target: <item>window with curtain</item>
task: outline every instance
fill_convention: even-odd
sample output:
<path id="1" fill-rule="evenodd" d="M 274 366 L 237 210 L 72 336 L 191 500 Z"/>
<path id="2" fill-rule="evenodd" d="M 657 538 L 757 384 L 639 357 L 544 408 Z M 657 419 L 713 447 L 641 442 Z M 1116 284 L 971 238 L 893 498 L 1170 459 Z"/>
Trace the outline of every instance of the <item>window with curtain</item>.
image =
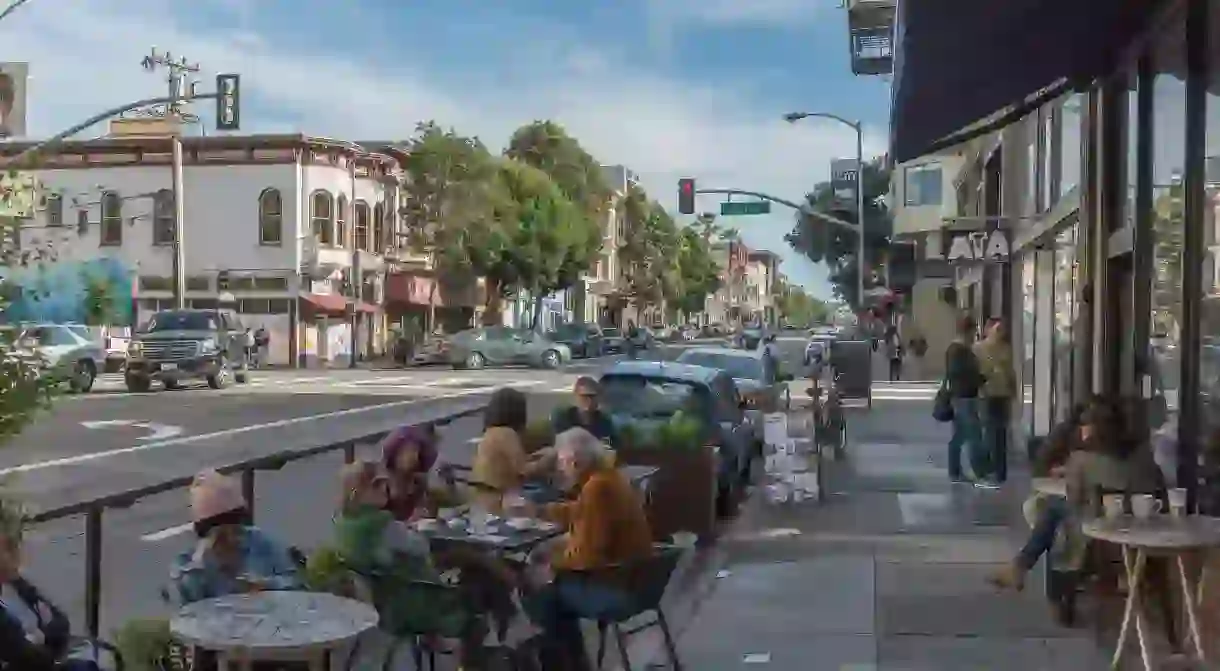
<path id="1" fill-rule="evenodd" d="M 338 201 L 336 231 L 336 245 L 346 247 L 348 243 L 348 223 L 350 220 L 350 202 L 345 194 L 339 194 Z"/>
<path id="2" fill-rule="evenodd" d="M 354 248 L 360 250 L 369 251 L 369 240 L 368 236 L 370 227 L 370 214 L 368 205 L 365 201 L 357 200 L 354 206 Z"/>
<path id="3" fill-rule="evenodd" d="M 174 244 L 175 234 L 175 205 L 173 192 L 168 189 L 162 189 L 155 194 L 153 200 L 153 223 L 152 230 L 153 244 L 159 246 L 166 246 Z"/>
<path id="4" fill-rule="evenodd" d="M 258 203 L 259 223 L 259 240 L 261 245 L 278 245 L 283 243 L 283 216 L 282 207 L 283 203 L 280 191 L 274 188 L 265 189 L 260 195 Z"/>
<path id="5" fill-rule="evenodd" d="M 121 246 L 123 241 L 123 199 L 119 193 L 112 191 L 106 191 L 101 198 L 101 217 L 99 239 L 99 244 L 103 246 Z"/>
<path id="6" fill-rule="evenodd" d="M 334 245 L 334 201 L 332 195 L 325 191 L 315 191 L 311 197 L 311 231 L 317 242 L 322 245 Z"/>

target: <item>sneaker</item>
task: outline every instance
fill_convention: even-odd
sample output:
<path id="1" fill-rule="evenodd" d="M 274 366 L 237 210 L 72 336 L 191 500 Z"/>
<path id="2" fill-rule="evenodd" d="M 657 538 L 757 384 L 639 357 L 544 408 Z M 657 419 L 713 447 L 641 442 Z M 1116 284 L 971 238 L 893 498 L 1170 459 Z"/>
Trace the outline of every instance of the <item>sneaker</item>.
<path id="1" fill-rule="evenodd" d="M 997 588 L 1007 590 L 1023 591 L 1025 583 L 1025 572 L 1014 563 L 1010 563 L 987 577 L 987 582 Z"/>
<path id="2" fill-rule="evenodd" d="M 995 481 L 989 478 L 984 478 L 974 482 L 974 486 L 979 489 L 992 490 L 997 490 L 1001 488 L 1001 485 Z"/>

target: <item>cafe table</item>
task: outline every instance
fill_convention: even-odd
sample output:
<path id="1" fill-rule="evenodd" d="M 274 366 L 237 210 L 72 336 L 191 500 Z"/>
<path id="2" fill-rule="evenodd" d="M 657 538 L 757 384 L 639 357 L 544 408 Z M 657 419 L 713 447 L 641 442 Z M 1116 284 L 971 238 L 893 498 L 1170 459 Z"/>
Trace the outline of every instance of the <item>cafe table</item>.
<path id="1" fill-rule="evenodd" d="M 307 662 L 311 671 L 325 671 L 329 653 L 352 642 L 378 625 L 378 614 L 372 607 L 361 602 L 329 594 L 293 591 L 267 591 L 248 594 L 233 595 L 199 601 L 183 606 L 170 621 L 171 634 L 181 642 L 192 647 L 217 653 L 220 671 L 250 671 L 254 662 L 275 661 Z"/>
<path id="2" fill-rule="evenodd" d="M 563 529 L 554 523 L 528 518 L 504 518 L 491 514 L 482 529 L 470 519 L 473 515 L 486 514 L 468 510 L 459 516 L 446 520 L 418 520 L 412 523 L 413 528 L 424 535 L 432 542 L 443 545 L 447 544 L 468 546 L 499 554 L 508 554 L 525 552 L 544 542 L 562 535 Z"/>
<path id="3" fill-rule="evenodd" d="M 1151 671 L 1153 667 L 1145 634 L 1146 625 L 1140 602 L 1140 588 L 1148 555 L 1174 557 L 1178 570 L 1194 656 L 1201 662 L 1206 661 L 1197 614 L 1201 599 L 1202 574 L 1197 579 L 1186 569 L 1186 557 L 1220 547 L 1220 518 L 1201 516 L 1179 516 L 1155 514 L 1144 520 L 1128 515 L 1095 519 L 1082 524 L 1083 533 L 1093 539 L 1121 546 L 1127 576 L 1128 590 L 1120 633 L 1111 665 L 1111 669 L 1118 669 L 1130 631 L 1134 628 L 1143 666 L 1146 671 Z"/>

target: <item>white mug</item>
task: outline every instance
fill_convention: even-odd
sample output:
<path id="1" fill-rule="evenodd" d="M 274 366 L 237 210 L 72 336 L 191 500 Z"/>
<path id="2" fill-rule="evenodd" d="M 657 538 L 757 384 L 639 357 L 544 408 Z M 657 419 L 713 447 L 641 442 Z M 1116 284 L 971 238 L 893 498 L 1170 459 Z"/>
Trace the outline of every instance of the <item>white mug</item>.
<path id="1" fill-rule="evenodd" d="M 1133 515 L 1139 519 L 1147 519 L 1161 510 L 1162 502 L 1151 495 L 1144 495 L 1135 495 L 1131 497 L 1132 511 Z"/>
<path id="2" fill-rule="evenodd" d="M 1168 497 L 1170 512 L 1175 516 L 1181 516 L 1185 515 L 1187 496 L 1186 488 L 1173 488 L 1168 490 Z"/>
<path id="3" fill-rule="evenodd" d="M 1103 495 L 1103 505 L 1105 517 L 1110 518 L 1116 518 L 1122 516 L 1124 512 L 1123 496 L 1116 494 Z"/>

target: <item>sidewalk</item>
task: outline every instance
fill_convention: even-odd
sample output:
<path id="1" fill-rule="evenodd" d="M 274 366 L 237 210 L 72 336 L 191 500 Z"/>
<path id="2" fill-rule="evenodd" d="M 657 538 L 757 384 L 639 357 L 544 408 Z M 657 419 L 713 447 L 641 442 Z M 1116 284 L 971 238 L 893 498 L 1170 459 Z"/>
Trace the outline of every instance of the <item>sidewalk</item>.
<path id="1" fill-rule="evenodd" d="M 1016 482 L 997 492 L 948 483 L 945 470 L 947 429 L 930 419 L 931 385 L 927 388 L 905 400 L 876 400 L 872 410 L 853 410 L 849 415 L 849 459 L 827 468 L 828 501 L 776 507 L 755 496 L 722 544 L 726 565 L 694 619 L 682 629 L 678 645 L 685 668 L 707 671 L 745 668 L 812 671 L 882 670 L 905 671 L 1052 671 L 1108 668 L 1108 659 L 1097 650 L 1090 630 L 1057 627 L 1042 594 L 1041 580 L 1031 580 L 1023 594 L 997 594 L 984 580 L 989 571 L 1009 560 L 1027 532 L 1019 510 L 1028 479 L 1026 465 L 1014 459 L 1010 472 Z"/>

